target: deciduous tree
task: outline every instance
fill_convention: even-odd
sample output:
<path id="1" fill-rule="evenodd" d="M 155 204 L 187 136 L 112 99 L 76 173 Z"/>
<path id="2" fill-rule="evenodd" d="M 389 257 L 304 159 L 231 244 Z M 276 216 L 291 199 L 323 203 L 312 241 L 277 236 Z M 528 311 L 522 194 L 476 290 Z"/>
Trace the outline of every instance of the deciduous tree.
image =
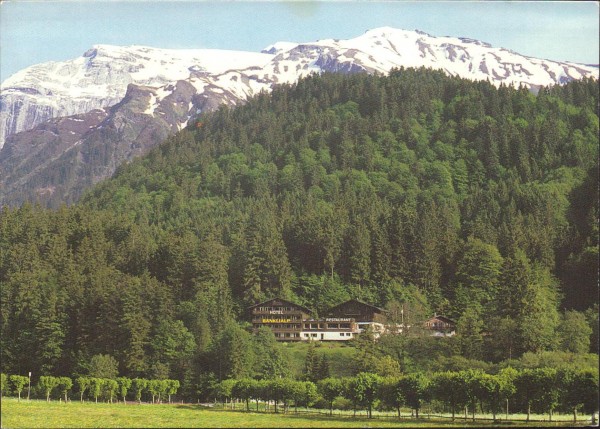
<path id="1" fill-rule="evenodd" d="M 41 390 L 45 392 L 47 402 L 49 402 L 51 393 L 59 384 L 60 382 L 59 378 L 51 376 L 41 376 L 39 380 L 39 385 Z"/>
<path id="2" fill-rule="evenodd" d="M 18 395 L 18 399 L 20 402 L 21 394 L 21 393 L 24 387 L 28 384 L 29 380 L 30 379 L 26 376 L 15 375 L 11 375 L 10 374 L 9 379 L 15 391 L 16 391 Z"/>
<path id="3" fill-rule="evenodd" d="M 72 379 L 68 377 L 59 377 L 58 387 L 64 396 L 65 402 L 69 401 L 68 400 L 68 391 L 72 388 L 73 384 Z"/>
<path id="4" fill-rule="evenodd" d="M 91 379 L 88 377 L 79 376 L 76 380 L 80 394 L 80 401 L 83 402 L 83 396 L 85 392 L 91 385 Z"/>
<path id="5" fill-rule="evenodd" d="M 90 392 L 91 394 L 94 398 L 96 403 L 98 402 L 98 398 L 102 392 L 103 387 L 106 379 L 93 377 L 89 377 L 90 383 Z"/>
<path id="6" fill-rule="evenodd" d="M 317 382 L 317 387 L 318 391 L 324 399 L 328 402 L 330 411 L 330 415 L 332 415 L 333 403 L 337 397 L 341 396 L 343 392 L 343 385 L 341 380 L 337 378 L 326 378 Z"/>
<path id="7" fill-rule="evenodd" d="M 139 378 L 134 378 L 132 381 L 132 389 L 134 393 L 135 400 L 141 403 L 141 398 L 142 394 L 148 387 L 148 380 Z"/>
<path id="8" fill-rule="evenodd" d="M 115 380 L 118 384 L 118 389 L 119 393 L 122 398 L 124 403 L 126 403 L 126 397 L 128 392 L 132 385 L 132 380 L 128 378 L 124 377 L 119 377 Z"/>
<path id="9" fill-rule="evenodd" d="M 558 327 L 558 334 L 560 337 L 560 345 L 562 350 L 574 353 L 587 353 L 590 348 L 590 338 L 593 332 L 586 319 L 584 314 L 574 310 L 566 311 Z"/>
<path id="10" fill-rule="evenodd" d="M 118 362 L 112 356 L 104 354 L 93 355 L 90 361 L 89 375 L 94 378 L 98 378 L 113 379 L 117 377 L 118 373 Z"/>
<path id="11" fill-rule="evenodd" d="M 402 397 L 405 404 L 415 411 L 416 418 L 419 418 L 419 410 L 421 409 L 422 405 L 429 397 L 429 379 L 422 373 L 413 373 L 400 378 L 398 381 L 398 390 Z"/>
<path id="12" fill-rule="evenodd" d="M 378 389 L 381 379 L 378 375 L 370 373 L 360 373 L 350 380 L 350 389 L 346 392 L 350 394 L 354 402 L 367 408 L 368 417 L 372 419 L 372 408 L 375 401 Z"/>
<path id="13" fill-rule="evenodd" d="M 8 382 L 8 378 L 6 374 L 4 373 L 0 373 L 0 400 L 3 395 L 7 387 Z"/>

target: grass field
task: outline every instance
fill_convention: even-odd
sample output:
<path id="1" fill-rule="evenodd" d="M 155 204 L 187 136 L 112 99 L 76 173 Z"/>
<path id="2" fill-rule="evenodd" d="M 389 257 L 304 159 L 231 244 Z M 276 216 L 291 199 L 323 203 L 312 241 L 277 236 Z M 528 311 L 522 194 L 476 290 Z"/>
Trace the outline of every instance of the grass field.
<path id="1" fill-rule="evenodd" d="M 334 377 L 342 377 L 354 375 L 352 371 L 353 369 L 351 365 L 352 359 L 356 353 L 356 349 L 342 342 L 325 342 L 321 343 L 316 343 L 316 353 L 320 355 L 324 354 L 328 359 L 330 370 L 330 375 Z M 308 342 L 291 342 L 283 344 L 289 358 L 292 375 L 296 377 L 301 377 L 309 344 Z"/>
<path id="2" fill-rule="evenodd" d="M 62 403 L 37 400 L 17 402 L 16 398 L 3 398 L 1 404 L 1 428 L 8 428 L 128 428 L 146 427 L 150 428 L 169 427 L 194 428 L 200 427 L 217 428 L 249 427 L 255 428 L 334 427 L 433 427 L 493 427 L 492 423 L 488 421 L 467 422 L 460 420 L 453 422 L 441 419 L 398 420 L 391 418 L 367 419 L 363 417 L 354 419 L 349 416 L 306 415 L 261 413 L 238 411 L 215 410 L 196 405 L 168 405 L 130 404 L 82 403 L 76 402 Z M 523 422 L 516 423 L 502 422 L 500 427 L 524 426 Z M 539 423 L 529 423 L 529 427 L 549 427 L 549 421 Z M 572 423 L 564 421 L 560 423 L 553 423 L 554 426 L 571 427 Z"/>

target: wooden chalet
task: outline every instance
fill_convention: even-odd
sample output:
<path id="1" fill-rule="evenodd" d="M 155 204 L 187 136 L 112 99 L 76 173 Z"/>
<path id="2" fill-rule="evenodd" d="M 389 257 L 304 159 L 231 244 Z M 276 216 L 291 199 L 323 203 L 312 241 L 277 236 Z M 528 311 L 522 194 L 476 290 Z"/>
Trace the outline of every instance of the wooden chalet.
<path id="1" fill-rule="evenodd" d="M 430 330 L 432 336 L 451 336 L 455 335 L 456 326 L 456 322 L 453 320 L 444 316 L 438 315 L 437 314 L 432 317 L 426 320 L 423 324 L 424 328 Z"/>
<path id="2" fill-rule="evenodd" d="M 335 306 L 327 311 L 327 318 L 353 318 L 359 323 L 379 323 L 383 324 L 386 323 L 387 315 L 387 311 L 381 308 L 361 301 L 356 299 L 352 299 Z"/>
<path id="3" fill-rule="evenodd" d="M 351 299 L 332 308 L 327 312 L 327 317 L 332 318 L 349 318 L 356 321 L 358 332 L 363 332 L 370 328 L 375 338 L 378 338 L 382 333 L 386 332 L 387 315 L 387 311 L 381 308 L 361 301 L 356 299 Z"/>
<path id="4" fill-rule="evenodd" d="M 326 313 L 326 317 L 317 319 L 313 318 L 311 310 L 303 306 L 281 298 L 275 298 L 253 305 L 248 308 L 254 332 L 263 326 L 269 327 L 278 341 L 348 341 L 370 326 L 376 338 L 385 331 L 386 310 L 355 299 L 344 302 L 332 308 Z"/>
<path id="5" fill-rule="evenodd" d="M 345 341 L 350 339 L 359 333 L 359 329 L 357 324 L 353 318 L 323 318 L 321 319 L 313 319 L 305 320 L 303 324 L 303 331 L 301 334 L 303 340 L 334 341 Z"/>
<path id="6" fill-rule="evenodd" d="M 303 326 L 303 321 L 311 318 L 311 310 L 301 305 L 279 298 L 275 298 L 250 306 L 248 309 L 251 315 L 252 326 L 255 331 L 264 326 L 271 328 L 277 340 L 286 341 L 298 341 L 302 339 L 301 333 Z"/>

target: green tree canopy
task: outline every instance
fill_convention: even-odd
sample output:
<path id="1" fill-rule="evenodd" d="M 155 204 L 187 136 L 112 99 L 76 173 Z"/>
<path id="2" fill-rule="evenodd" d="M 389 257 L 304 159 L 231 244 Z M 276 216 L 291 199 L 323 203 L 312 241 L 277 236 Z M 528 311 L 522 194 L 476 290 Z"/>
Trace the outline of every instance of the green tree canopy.
<path id="1" fill-rule="evenodd" d="M 115 358 L 109 355 L 102 354 L 98 354 L 93 356 L 90 361 L 89 372 L 90 377 L 94 378 L 98 378 L 113 379 L 117 377 L 118 373 L 118 363 Z"/>

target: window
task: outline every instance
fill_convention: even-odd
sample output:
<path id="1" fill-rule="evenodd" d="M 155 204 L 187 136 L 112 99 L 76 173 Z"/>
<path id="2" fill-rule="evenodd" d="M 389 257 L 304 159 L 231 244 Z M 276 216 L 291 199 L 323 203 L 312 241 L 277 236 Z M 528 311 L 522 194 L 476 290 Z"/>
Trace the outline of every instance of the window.
<path id="1" fill-rule="evenodd" d="M 309 337 L 309 334 L 307 333 L 304 334 L 305 337 Z"/>
<path id="2" fill-rule="evenodd" d="M 311 336 L 313 337 L 317 337 L 317 334 L 316 333 L 312 333 Z"/>
<path id="3" fill-rule="evenodd" d="M 343 333 L 338 334 L 341 336 L 342 336 L 346 335 Z"/>

